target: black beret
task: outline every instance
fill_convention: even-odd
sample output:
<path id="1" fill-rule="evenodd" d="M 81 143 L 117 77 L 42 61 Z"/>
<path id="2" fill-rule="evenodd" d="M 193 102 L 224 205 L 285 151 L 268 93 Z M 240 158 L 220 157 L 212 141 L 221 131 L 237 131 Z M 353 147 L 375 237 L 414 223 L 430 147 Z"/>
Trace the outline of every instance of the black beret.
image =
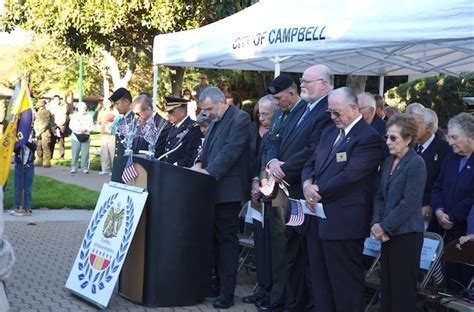
<path id="1" fill-rule="evenodd" d="M 268 93 L 272 94 L 273 95 L 277 94 L 283 91 L 295 83 L 291 76 L 284 74 L 282 74 L 278 76 L 272 81 L 267 89 Z"/>
<path id="2" fill-rule="evenodd" d="M 168 112 L 178 107 L 185 106 L 188 104 L 189 100 L 177 97 L 167 96 L 169 97 L 165 97 L 166 102 L 165 109 Z"/>
<path id="3" fill-rule="evenodd" d="M 110 101 L 114 102 L 124 98 L 130 101 L 130 102 L 132 101 L 132 97 L 129 91 L 126 89 L 122 87 L 118 89 L 114 91 L 114 92 L 109 98 Z"/>

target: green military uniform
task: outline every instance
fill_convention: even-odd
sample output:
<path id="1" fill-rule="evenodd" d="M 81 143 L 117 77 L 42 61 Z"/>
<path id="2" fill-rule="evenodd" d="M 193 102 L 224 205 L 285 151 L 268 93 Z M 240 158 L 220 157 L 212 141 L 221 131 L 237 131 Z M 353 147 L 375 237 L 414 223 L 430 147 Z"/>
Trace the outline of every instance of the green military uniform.
<path id="1" fill-rule="evenodd" d="M 38 166 L 51 167 L 51 151 L 50 146 L 52 137 L 51 130 L 53 123 L 53 119 L 52 115 L 48 109 L 46 109 L 44 102 L 40 102 L 38 110 L 35 116 L 34 127 L 35 134 L 37 141 L 37 151 L 36 149 L 37 157 L 34 165 Z"/>
<path id="2" fill-rule="evenodd" d="M 284 302 L 286 281 L 287 277 L 286 272 L 286 244 L 287 238 L 285 232 L 285 228 L 284 211 L 283 207 L 272 207 L 272 201 L 264 198 L 263 203 L 265 206 L 265 226 L 269 226 L 270 233 L 271 249 L 272 281 L 273 282 L 270 296 L 272 300 L 279 304 Z M 281 111 L 276 112 L 272 120 L 271 128 L 267 135 L 267 141 L 264 146 L 262 152 L 260 176 L 260 180 L 267 179 L 266 164 L 271 160 L 268 155 L 271 144 L 277 144 L 281 141 L 283 133 L 287 123 L 289 112 Z"/>

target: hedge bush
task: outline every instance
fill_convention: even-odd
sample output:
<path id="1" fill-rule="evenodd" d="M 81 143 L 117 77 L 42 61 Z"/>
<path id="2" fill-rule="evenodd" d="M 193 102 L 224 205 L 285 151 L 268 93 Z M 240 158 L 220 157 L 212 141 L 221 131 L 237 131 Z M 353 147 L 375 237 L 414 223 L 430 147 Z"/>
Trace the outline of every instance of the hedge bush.
<path id="1" fill-rule="evenodd" d="M 386 101 L 389 105 L 397 107 L 403 112 L 406 106 L 411 103 L 416 102 L 420 103 L 434 110 L 438 115 L 440 128 L 446 128 L 448 120 L 453 116 L 466 110 L 462 98 L 469 96 L 474 96 L 474 73 L 466 73 L 457 77 L 447 76 L 443 75 L 423 78 L 405 83 L 389 90 L 385 94 Z"/>

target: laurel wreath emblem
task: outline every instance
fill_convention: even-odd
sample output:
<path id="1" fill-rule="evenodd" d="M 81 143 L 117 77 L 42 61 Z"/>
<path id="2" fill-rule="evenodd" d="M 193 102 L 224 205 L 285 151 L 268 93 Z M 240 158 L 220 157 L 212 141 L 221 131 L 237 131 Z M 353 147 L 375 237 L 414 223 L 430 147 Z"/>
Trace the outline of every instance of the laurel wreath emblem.
<path id="1" fill-rule="evenodd" d="M 98 226 L 102 218 L 112 206 L 119 193 L 115 193 L 105 201 L 92 221 L 88 228 L 80 250 L 80 260 L 78 264 L 78 269 L 81 273 L 78 276 L 79 281 L 83 281 L 80 286 L 83 290 L 90 285 L 92 294 L 96 294 L 98 289 L 101 290 L 105 288 L 104 282 L 107 283 L 113 279 L 113 275 L 119 268 L 126 254 L 127 249 L 132 237 L 132 231 L 134 220 L 134 207 L 133 202 L 130 196 L 127 196 L 127 204 L 125 208 L 126 212 L 125 225 L 125 230 L 122 242 L 113 260 L 106 270 L 97 272 L 90 264 L 89 259 L 90 249 L 93 237 Z"/>

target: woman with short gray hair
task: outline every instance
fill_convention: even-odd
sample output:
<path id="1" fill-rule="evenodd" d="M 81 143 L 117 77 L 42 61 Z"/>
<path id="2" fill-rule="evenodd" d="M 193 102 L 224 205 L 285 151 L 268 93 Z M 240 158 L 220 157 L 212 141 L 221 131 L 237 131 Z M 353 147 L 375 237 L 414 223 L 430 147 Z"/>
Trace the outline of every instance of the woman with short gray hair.
<path id="1" fill-rule="evenodd" d="M 440 225 L 445 231 L 444 239 L 446 244 L 455 239 L 456 240 L 474 230 L 471 223 L 468 230 L 468 217 L 474 206 L 474 116 L 465 113 L 461 113 L 451 118 L 448 123 L 448 137 L 449 143 L 453 151 L 446 156 L 441 168 L 440 174 L 433 187 L 432 194 L 432 206 L 436 216 Z M 466 286 L 474 274 L 474 269 L 460 264 L 447 263 L 445 269 L 446 280 L 448 280 L 448 289 L 458 290 L 459 285 L 454 284 L 449 284 L 449 280 L 455 280 Z"/>

